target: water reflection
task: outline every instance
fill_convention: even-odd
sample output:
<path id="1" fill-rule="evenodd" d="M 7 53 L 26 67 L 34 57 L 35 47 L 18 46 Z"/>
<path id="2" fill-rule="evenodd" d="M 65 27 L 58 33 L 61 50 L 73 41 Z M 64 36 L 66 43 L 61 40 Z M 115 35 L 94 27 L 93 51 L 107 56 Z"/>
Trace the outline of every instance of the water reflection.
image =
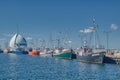
<path id="1" fill-rule="evenodd" d="M 0 64 L 1 62 L 0 71 L 0 79 L 3 80 L 10 80 L 8 79 L 15 80 L 34 80 L 68 80 L 117 80 L 117 79 L 119 80 L 120 72 L 119 73 L 120 67 L 119 69 L 120 65 L 115 65 L 103 64 L 105 65 L 90 64 L 78 62 L 75 60 L 67 60 L 55 58 L 49 57 L 32 56 L 26 55 L 22 55 L 4 54 L 0 54 Z"/>

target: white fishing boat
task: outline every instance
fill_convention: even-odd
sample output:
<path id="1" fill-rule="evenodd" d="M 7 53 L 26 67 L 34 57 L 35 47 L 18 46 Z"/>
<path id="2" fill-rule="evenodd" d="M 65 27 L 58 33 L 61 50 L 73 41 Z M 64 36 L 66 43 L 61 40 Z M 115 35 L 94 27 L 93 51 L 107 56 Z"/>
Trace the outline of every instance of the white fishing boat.
<path id="1" fill-rule="evenodd" d="M 53 50 L 52 50 L 49 48 L 41 48 L 40 51 L 40 56 L 46 57 L 51 56 L 52 56 Z"/>
<path id="2" fill-rule="evenodd" d="M 26 46 L 27 48 L 27 43 L 24 37 L 21 35 L 17 33 L 11 38 L 10 42 L 9 47 L 10 45 L 11 51 L 12 53 L 21 54 L 22 53 L 23 54 L 27 54 L 27 51 L 25 51 Z"/>

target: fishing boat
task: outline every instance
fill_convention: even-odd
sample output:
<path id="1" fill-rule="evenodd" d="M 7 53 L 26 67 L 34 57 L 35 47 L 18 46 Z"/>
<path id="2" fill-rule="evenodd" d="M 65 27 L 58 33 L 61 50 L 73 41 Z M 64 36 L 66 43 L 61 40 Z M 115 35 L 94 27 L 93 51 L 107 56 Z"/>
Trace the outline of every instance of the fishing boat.
<path id="1" fill-rule="evenodd" d="M 67 40 L 64 41 L 68 43 L 64 44 L 66 45 L 70 44 L 69 46 L 67 46 L 61 47 L 60 44 L 61 40 L 59 39 L 57 39 L 57 41 L 58 47 L 55 48 L 53 52 L 52 56 L 55 57 L 66 59 L 75 59 L 76 57 L 76 55 L 72 48 L 71 48 L 71 42 L 73 41 Z"/>
<path id="2" fill-rule="evenodd" d="M 47 57 L 48 57 L 52 56 L 53 50 L 49 48 L 44 48 L 44 47 L 40 49 L 40 56 Z"/>
<path id="3" fill-rule="evenodd" d="M 24 50 L 16 49 L 14 50 L 12 50 L 11 53 L 18 54 L 28 54 L 28 52 Z"/>
<path id="4" fill-rule="evenodd" d="M 51 56 L 56 57 L 66 59 L 75 59 L 76 57 L 76 55 L 72 49 L 56 49 L 53 53 L 53 55 Z"/>
<path id="5" fill-rule="evenodd" d="M 0 53 L 3 53 L 3 51 L 4 50 L 0 49 Z"/>
<path id="6" fill-rule="evenodd" d="M 93 26 L 86 30 L 86 29 L 81 31 L 82 33 L 83 31 L 84 35 L 85 33 L 83 42 L 84 44 L 77 53 L 77 61 L 88 63 L 95 63 L 102 64 L 104 59 L 104 55 L 105 53 L 104 49 L 100 48 L 97 48 L 96 45 L 96 31 L 97 25 L 96 25 L 94 20 L 95 20 L 94 18 L 93 22 Z M 94 42 L 93 40 L 94 46 L 92 47 L 88 46 L 86 38 L 86 35 L 88 32 L 93 34 L 94 32 Z"/>
<path id="7" fill-rule="evenodd" d="M 33 50 L 28 52 L 29 55 L 39 55 L 40 51 L 39 51 L 35 49 L 33 49 Z"/>
<path id="8" fill-rule="evenodd" d="M 24 37 L 21 35 L 17 33 L 11 38 L 10 42 L 9 47 L 10 45 L 11 51 L 10 49 L 11 53 L 20 54 L 28 54 L 28 52 L 24 49 L 27 47 L 27 43 Z"/>
<path id="9" fill-rule="evenodd" d="M 47 48 L 43 47 L 44 48 L 40 48 L 40 55 L 43 55 L 47 53 Z"/>
<path id="10" fill-rule="evenodd" d="M 7 54 L 11 52 L 10 51 L 9 49 L 5 49 L 4 48 L 3 53 Z"/>
<path id="11" fill-rule="evenodd" d="M 99 51 L 101 52 L 98 51 L 94 52 L 94 50 L 91 50 L 93 49 L 86 46 L 82 47 L 84 48 L 80 48 L 82 49 L 78 52 L 77 57 L 77 61 L 89 63 L 95 63 L 102 64 L 103 63 L 105 51 Z"/>
<path id="12" fill-rule="evenodd" d="M 110 49 L 108 50 L 107 51 L 107 52 L 104 58 L 104 63 L 116 64 L 120 64 L 120 50 Z"/>

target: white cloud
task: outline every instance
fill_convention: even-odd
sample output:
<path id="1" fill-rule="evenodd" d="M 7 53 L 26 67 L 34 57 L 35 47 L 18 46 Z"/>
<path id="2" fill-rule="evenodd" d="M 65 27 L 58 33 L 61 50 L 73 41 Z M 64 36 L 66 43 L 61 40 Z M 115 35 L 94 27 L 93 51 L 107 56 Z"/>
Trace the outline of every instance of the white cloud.
<path id="1" fill-rule="evenodd" d="M 86 33 L 90 33 L 94 31 L 91 29 L 85 29 L 84 32 Z"/>
<path id="2" fill-rule="evenodd" d="M 111 24 L 111 26 L 110 26 L 112 30 L 117 30 L 118 28 L 119 27 L 115 24 Z"/>
<path id="3" fill-rule="evenodd" d="M 68 41 L 68 43 L 72 43 L 72 41 Z"/>
<path id="4" fill-rule="evenodd" d="M 85 30 L 80 30 L 80 32 L 85 33 L 89 33 L 93 32 L 93 29 L 83 29 Z"/>
<path id="5" fill-rule="evenodd" d="M 84 30 L 80 30 L 79 32 L 84 32 Z"/>

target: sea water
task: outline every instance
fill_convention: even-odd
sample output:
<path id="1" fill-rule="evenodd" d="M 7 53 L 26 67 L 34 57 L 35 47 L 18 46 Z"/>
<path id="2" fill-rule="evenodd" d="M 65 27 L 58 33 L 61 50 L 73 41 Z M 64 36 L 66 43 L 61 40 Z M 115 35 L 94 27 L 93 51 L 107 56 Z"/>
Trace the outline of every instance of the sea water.
<path id="1" fill-rule="evenodd" d="M 11 53 L 9 54 L 5 54 L 1 53 L 0 56 L 0 80 L 120 80 L 120 65 L 112 64 L 101 64 L 103 65 L 95 64 L 91 64 L 78 62 L 76 59 L 72 60 L 66 60 L 57 58 L 49 57 L 34 56 L 26 55 L 16 55 Z"/>

